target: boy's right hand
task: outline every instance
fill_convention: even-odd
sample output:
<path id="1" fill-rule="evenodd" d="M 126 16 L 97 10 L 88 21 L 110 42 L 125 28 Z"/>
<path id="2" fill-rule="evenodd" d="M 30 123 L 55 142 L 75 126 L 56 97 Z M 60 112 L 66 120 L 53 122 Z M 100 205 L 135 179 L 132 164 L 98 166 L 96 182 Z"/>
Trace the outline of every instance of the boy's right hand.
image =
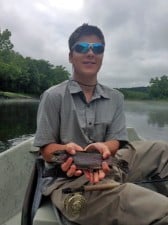
<path id="1" fill-rule="evenodd" d="M 42 148 L 41 149 L 41 153 L 45 161 L 50 162 L 48 163 L 52 162 L 53 153 L 57 151 L 64 150 L 66 150 L 69 154 L 73 154 L 72 155 L 76 153 L 76 151 L 83 151 L 83 148 L 80 146 L 72 142 L 69 143 L 64 145 L 53 143 L 47 145 Z M 62 163 L 61 168 L 66 173 L 68 177 L 75 176 L 79 176 L 83 173 L 82 172 L 81 170 L 77 170 L 76 166 L 73 164 L 73 160 L 70 156 L 66 161 L 67 162 Z"/>
<path id="2" fill-rule="evenodd" d="M 69 177 L 76 176 L 80 176 L 83 172 L 81 170 L 77 170 L 76 166 L 73 163 L 73 158 L 69 157 L 66 161 L 67 162 L 62 163 L 61 168 L 65 173 L 66 171 L 67 176 Z M 83 151 L 83 148 L 80 146 L 72 142 L 65 145 L 66 146 L 65 149 L 68 153 L 73 155 L 77 152 L 75 151 Z"/>

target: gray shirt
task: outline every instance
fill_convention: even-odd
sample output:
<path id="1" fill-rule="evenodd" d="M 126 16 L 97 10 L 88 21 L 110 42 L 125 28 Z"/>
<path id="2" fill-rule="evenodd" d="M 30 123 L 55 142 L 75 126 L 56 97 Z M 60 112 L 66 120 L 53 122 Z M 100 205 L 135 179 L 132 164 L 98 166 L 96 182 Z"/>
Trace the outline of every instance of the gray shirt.
<path id="1" fill-rule="evenodd" d="M 123 95 L 118 91 L 107 87 L 98 83 L 96 86 L 93 96 L 89 104 L 87 103 L 81 88 L 78 83 L 70 79 L 50 88 L 44 92 L 39 106 L 37 118 L 37 128 L 34 143 L 35 146 L 41 147 L 50 143 L 55 143 L 65 144 L 70 142 L 74 142 L 84 147 L 93 142 L 102 142 L 110 140 L 128 141 L 125 123 L 125 118 L 123 108 Z"/>

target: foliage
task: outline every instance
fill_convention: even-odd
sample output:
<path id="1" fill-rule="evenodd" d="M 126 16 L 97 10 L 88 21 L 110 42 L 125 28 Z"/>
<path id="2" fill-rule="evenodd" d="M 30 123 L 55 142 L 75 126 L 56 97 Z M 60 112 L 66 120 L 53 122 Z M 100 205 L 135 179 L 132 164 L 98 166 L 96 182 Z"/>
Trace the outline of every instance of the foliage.
<path id="1" fill-rule="evenodd" d="M 149 87 L 143 87 L 127 88 L 123 88 L 119 89 L 124 95 L 126 99 L 130 99 L 135 100 L 133 99 L 140 100 L 153 100 L 151 99 L 158 100 L 162 99 L 164 100 L 168 100 L 168 76 L 164 75 L 159 78 L 158 77 L 150 79 L 150 83 Z"/>
<path id="2" fill-rule="evenodd" d="M 7 29 L 2 32 L 1 31 L 0 29 L 0 51 L 5 50 L 11 50 L 13 47 L 13 45 L 10 40 L 11 34 L 11 32 Z"/>
<path id="3" fill-rule="evenodd" d="M 168 99 L 168 76 L 164 75 L 159 78 L 157 76 L 156 78 L 152 78 L 150 81 L 150 86 L 149 93 L 151 97 L 151 98 L 162 99 Z"/>
<path id="4" fill-rule="evenodd" d="M 1 33 L 0 31 L 0 81 L 1 85 L 0 87 L 1 91 L 7 91 L 32 94 L 38 95 L 40 94 L 49 87 L 53 85 L 57 84 L 67 79 L 70 75 L 66 68 L 62 66 L 55 66 L 47 61 L 42 59 L 38 60 L 27 57 L 25 58 L 21 55 L 13 50 L 13 45 L 10 41 L 10 37 L 11 35 L 10 31 L 6 30 Z"/>
<path id="5" fill-rule="evenodd" d="M 149 96 L 148 92 L 149 88 L 147 87 L 139 87 L 135 88 L 123 88 L 119 89 L 124 95 L 125 99 L 140 100 L 148 100 L 149 98 Z"/>

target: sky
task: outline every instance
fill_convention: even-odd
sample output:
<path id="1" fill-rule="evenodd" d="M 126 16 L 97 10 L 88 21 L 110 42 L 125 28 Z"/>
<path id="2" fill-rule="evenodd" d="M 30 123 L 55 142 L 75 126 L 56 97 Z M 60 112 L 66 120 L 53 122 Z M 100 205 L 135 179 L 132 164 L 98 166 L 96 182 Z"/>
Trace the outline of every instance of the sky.
<path id="1" fill-rule="evenodd" d="M 84 23 L 98 26 L 104 32 L 106 43 L 103 64 L 98 77 L 100 82 L 113 88 L 131 87 L 148 86 L 151 78 L 160 77 L 164 75 L 168 75 L 168 0 L 7 0 L 0 0 L 0 27 L 1 31 L 7 29 L 12 32 L 11 40 L 14 45 L 14 50 L 26 57 L 30 57 L 36 59 L 43 59 L 48 61 L 54 65 L 63 65 L 71 73 L 71 65 L 68 60 L 68 39 L 70 35 L 76 28 Z"/>

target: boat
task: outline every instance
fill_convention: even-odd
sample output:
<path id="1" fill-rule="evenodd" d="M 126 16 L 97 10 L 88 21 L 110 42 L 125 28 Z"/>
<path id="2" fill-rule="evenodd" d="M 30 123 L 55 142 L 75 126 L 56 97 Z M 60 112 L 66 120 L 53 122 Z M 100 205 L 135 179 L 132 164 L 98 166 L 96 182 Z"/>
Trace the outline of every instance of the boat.
<path id="1" fill-rule="evenodd" d="M 26 140 L 11 148 L 1 153 L 0 154 L 0 225 L 26 225 L 21 222 L 23 215 L 23 203 L 25 199 L 25 196 L 28 184 L 29 183 L 33 167 L 38 154 L 38 148 L 33 147 L 33 141 L 34 137 L 32 137 Z M 37 211 L 34 217 L 32 224 L 27 225 L 63 225 L 59 219 L 59 215 L 57 219 L 54 213 L 50 202 L 45 200 Z M 130 141 L 141 140 L 135 129 L 130 127 L 131 128 L 127 128 L 128 136 Z M 68 224 L 74 224 L 72 223 L 65 223 Z"/>

